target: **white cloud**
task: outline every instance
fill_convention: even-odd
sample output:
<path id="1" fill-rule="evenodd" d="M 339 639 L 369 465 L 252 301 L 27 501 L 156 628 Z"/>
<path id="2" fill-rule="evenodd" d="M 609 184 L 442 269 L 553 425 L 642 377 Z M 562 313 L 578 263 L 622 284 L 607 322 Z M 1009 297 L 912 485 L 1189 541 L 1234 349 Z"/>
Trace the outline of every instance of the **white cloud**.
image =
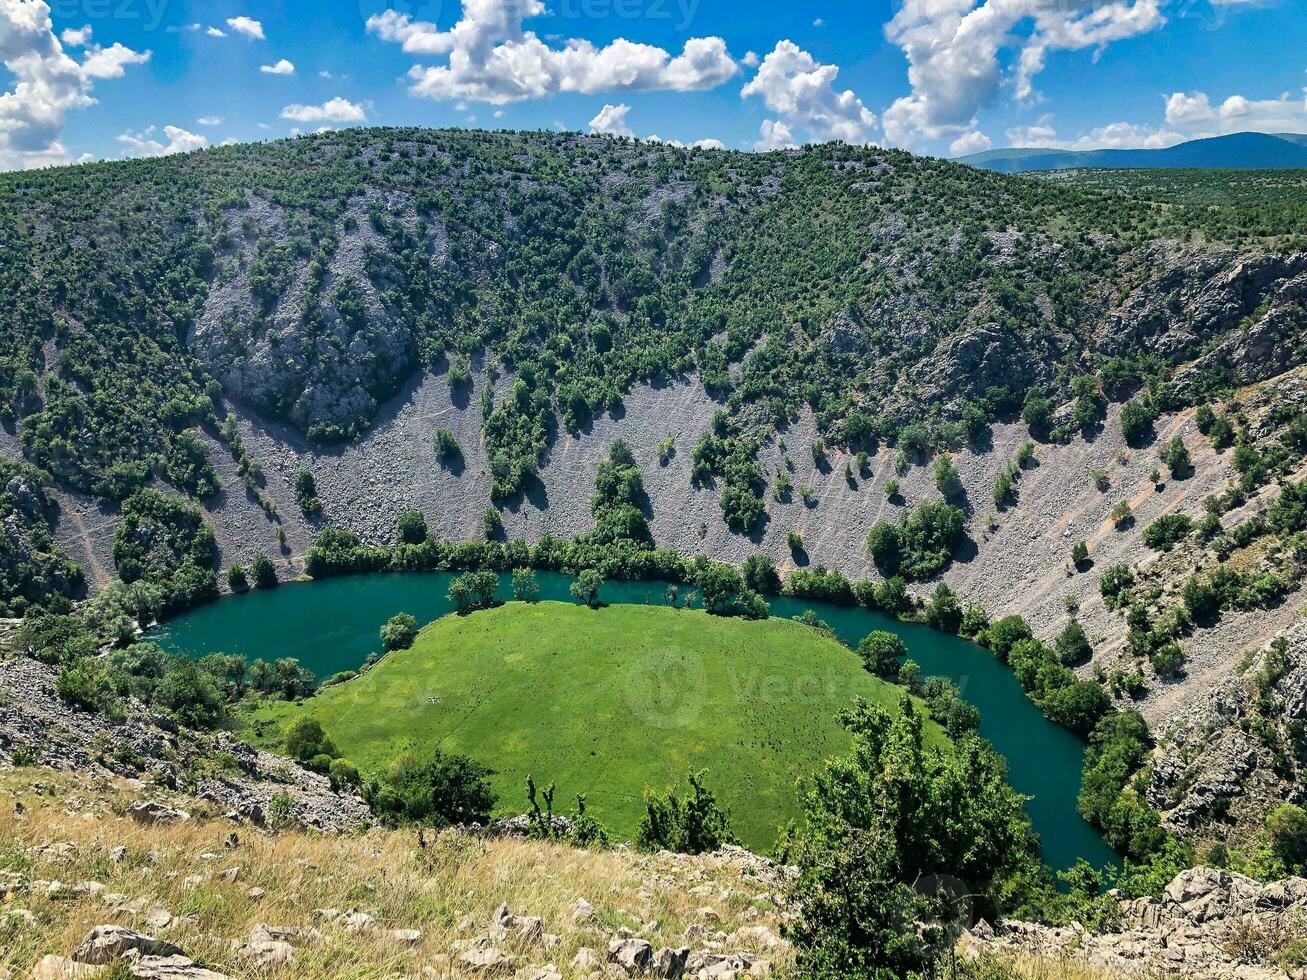
<path id="1" fill-rule="evenodd" d="M 758 66 L 760 62 L 760 58 L 756 52 L 752 50 L 748 50 L 740 60 L 740 64 L 749 68 L 754 68 Z"/>
<path id="2" fill-rule="evenodd" d="M 952 141 L 950 145 L 950 153 L 954 156 L 963 156 L 984 151 L 992 148 L 992 142 L 988 136 L 978 130 L 973 130 Z"/>
<path id="3" fill-rule="evenodd" d="M 221 117 L 213 116 L 201 116 L 196 120 L 198 125 L 210 127 L 221 125 L 222 121 L 223 121 Z"/>
<path id="4" fill-rule="evenodd" d="M 1158 149 L 1174 145 L 1186 139 L 1181 133 L 1127 122 L 1117 122 L 1093 129 L 1072 139 L 1059 138 L 1054 128 L 1046 122 L 1007 130 L 1006 135 L 1012 146 L 1083 151 L 1099 149 Z"/>
<path id="5" fill-rule="evenodd" d="M 694 141 L 691 145 L 696 148 L 710 150 L 724 150 L 725 146 L 723 142 L 715 138 L 705 138 Z"/>
<path id="6" fill-rule="evenodd" d="M 334 77 L 330 71 L 326 69 L 319 70 L 318 77 L 322 79 L 330 80 Z"/>
<path id="7" fill-rule="evenodd" d="M 153 138 L 153 126 L 139 134 L 127 132 L 119 135 L 116 139 L 125 146 L 124 155 L 136 157 L 145 156 L 161 156 L 198 150 L 208 146 L 208 138 L 171 125 L 165 125 L 163 134 L 169 142 L 165 143 Z"/>
<path id="8" fill-rule="evenodd" d="M 1307 88 L 1297 96 L 1286 93 L 1275 99 L 1252 100 L 1241 95 L 1232 95 L 1216 106 L 1211 104 L 1209 96 L 1203 92 L 1175 92 L 1166 97 L 1165 116 L 1167 124 L 1193 135 L 1219 135 L 1247 131 L 1272 132 L 1307 132 Z"/>
<path id="9" fill-rule="evenodd" d="M 73 32 L 85 51 L 82 62 L 72 59 L 54 33 L 49 7 L 45 0 L 0 0 L 0 61 L 12 78 L 10 89 L 0 94 L 0 167 L 8 169 L 68 162 L 70 158 L 60 139 L 67 112 L 96 104 L 91 91 L 97 81 L 122 77 L 126 67 L 149 61 L 150 52 L 138 52 L 117 43 L 107 48 L 91 44 L 89 29 Z"/>
<path id="10" fill-rule="evenodd" d="M 895 144 L 910 145 L 921 140 L 960 136 L 974 129 L 979 111 L 994 101 L 1003 85 L 1010 84 L 1016 99 L 1026 103 L 1040 100 L 1033 81 L 1043 69 L 1048 52 L 1060 50 L 1102 49 L 1113 42 L 1152 31 L 1165 23 L 1160 7 L 1167 0 L 1103 0 L 1096 2 L 1049 3 L 1043 0 L 906 0 L 886 28 L 886 36 L 903 50 L 909 62 L 908 78 L 913 93 L 896 100 L 884 114 L 885 135 Z M 1011 77 L 1005 78 L 1001 64 L 1012 63 Z"/>
<path id="11" fill-rule="evenodd" d="M 283 58 L 272 65 L 263 65 L 259 68 L 262 73 L 276 75 L 293 75 L 295 72 L 295 67 L 293 63 L 288 60 Z"/>
<path id="12" fill-rule="evenodd" d="M 226 33 L 218 27 L 210 26 L 206 30 L 206 34 L 211 37 L 220 38 L 226 37 Z"/>
<path id="13" fill-rule="evenodd" d="M 601 47 L 581 38 L 565 39 L 562 47 L 552 47 L 523 26 L 523 20 L 546 12 L 542 0 L 464 0 L 461 19 L 448 31 L 390 9 L 367 19 L 367 31 L 419 58 L 443 58 L 444 64 L 414 66 L 409 73 L 411 95 L 444 100 L 466 99 L 501 104 L 567 92 L 590 94 L 651 90 L 701 90 L 716 87 L 739 73 L 721 37 L 690 38 L 676 57 L 662 48 L 618 38 Z"/>
<path id="14" fill-rule="evenodd" d="M 760 129 L 760 139 L 753 145 L 760 150 L 790 149 L 796 147 L 793 134 L 786 124 L 778 120 L 763 120 Z"/>
<path id="15" fill-rule="evenodd" d="M 243 15 L 226 19 L 226 24 L 232 30 L 248 38 L 256 40 L 266 40 L 262 23 L 255 19 Z"/>
<path id="16" fill-rule="evenodd" d="M 335 97 L 320 105 L 310 105 L 294 104 L 286 106 L 280 114 L 283 119 L 304 123 L 345 123 L 362 122 L 366 120 L 366 111 L 364 106 L 353 103 L 341 97 Z"/>
<path id="17" fill-rule="evenodd" d="M 82 47 L 87 45 L 90 41 L 92 33 L 92 28 L 88 25 L 78 29 L 66 29 L 61 33 L 60 37 L 64 45 L 71 47 Z"/>
<path id="18" fill-rule="evenodd" d="M 605 104 L 602 108 L 587 124 L 591 132 L 604 133 L 617 136 L 630 137 L 635 136 L 627 120 L 630 106 L 623 104 Z"/>
<path id="19" fill-rule="evenodd" d="M 782 39 L 764 59 L 755 76 L 740 90 L 743 97 L 759 95 L 767 109 L 781 116 L 786 143 L 792 142 L 792 127 L 802 128 L 811 141 L 841 140 L 853 144 L 870 143 L 877 118 L 850 89 L 838 93 L 833 86 L 840 69 L 834 65 L 821 65 L 791 41 Z"/>
<path id="20" fill-rule="evenodd" d="M 824 20 L 819 17 L 813 20 L 812 25 L 815 29 L 824 26 Z"/>

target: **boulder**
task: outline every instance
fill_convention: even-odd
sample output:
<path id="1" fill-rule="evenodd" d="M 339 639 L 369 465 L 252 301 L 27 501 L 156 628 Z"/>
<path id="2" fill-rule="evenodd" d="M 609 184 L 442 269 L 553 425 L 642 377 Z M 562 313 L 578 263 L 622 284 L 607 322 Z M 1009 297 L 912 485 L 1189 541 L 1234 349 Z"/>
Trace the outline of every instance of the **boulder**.
<path id="1" fill-rule="evenodd" d="M 156 801 L 136 801 L 128 807 L 128 816 L 136 822 L 146 826 L 163 825 L 172 825 L 187 821 L 191 818 L 186 811 L 170 807 Z"/>
<path id="2" fill-rule="evenodd" d="M 655 976 L 663 978 L 677 978 L 683 976 L 690 951 L 688 947 L 680 947 L 674 948 L 664 947 L 657 950 L 653 955 L 651 965 L 651 971 Z"/>
<path id="3" fill-rule="evenodd" d="M 36 963 L 28 975 L 30 980 L 77 980 L 97 975 L 100 971 L 91 965 L 78 963 L 59 955 L 46 955 Z"/>
<path id="4" fill-rule="evenodd" d="M 573 959 L 571 965 L 573 970 L 579 973 L 594 972 L 599 970 L 601 966 L 599 958 L 593 949 L 586 947 L 581 947 Z"/>
<path id="5" fill-rule="evenodd" d="M 458 956 L 457 963 L 464 971 L 483 976 L 496 975 L 511 972 L 514 967 L 514 959 L 501 949 L 493 947 L 466 950 Z"/>
<path id="6" fill-rule="evenodd" d="M 118 925 L 99 925 L 94 927 L 72 954 L 72 959 L 80 963 L 95 965 L 109 964 L 133 951 L 143 955 L 166 957 L 181 954 L 181 949 L 171 944 Z"/>
<path id="7" fill-rule="evenodd" d="M 228 976 L 198 965 L 182 954 L 167 956 L 154 956 L 150 955 L 129 957 L 129 972 L 132 977 L 141 980 L 232 980 Z"/>
<path id="8" fill-rule="evenodd" d="M 608 962 L 615 964 L 629 975 L 634 975 L 645 972 L 649 968 L 653 952 L 650 942 L 640 939 L 632 938 L 622 939 L 618 938 L 610 942 L 608 952 Z"/>

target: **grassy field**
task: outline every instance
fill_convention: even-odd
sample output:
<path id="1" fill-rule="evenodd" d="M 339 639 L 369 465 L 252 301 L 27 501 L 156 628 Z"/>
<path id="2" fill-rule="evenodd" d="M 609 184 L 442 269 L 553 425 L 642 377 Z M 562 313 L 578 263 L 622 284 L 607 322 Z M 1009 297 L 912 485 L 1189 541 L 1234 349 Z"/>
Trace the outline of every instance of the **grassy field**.
<path id="1" fill-rule="evenodd" d="M 848 746 L 835 714 L 858 696 L 889 706 L 902 691 L 868 675 L 853 652 L 809 627 L 783 620 L 748 622 L 693 611 L 626 605 L 595 610 L 572 604 L 544 602 L 531 605 L 515 603 L 464 617 L 448 616 L 424 628 L 413 648 L 391 654 L 359 679 L 324 691 L 300 705 L 269 701 L 246 715 L 247 735 L 267 747 L 279 748 L 284 728 L 303 712 L 317 716 L 342 753 L 366 772 L 379 772 L 401 753 L 441 748 L 467 754 L 496 770 L 495 787 L 505 814 L 526 810 L 525 778 L 557 783 L 559 809 L 570 813 L 574 794 L 585 793 L 591 811 L 619 836 L 633 835 L 643 810 L 642 791 L 682 780 L 688 770 L 708 769 L 708 782 L 732 809 L 734 828 L 746 844 L 761 849 L 773 844 L 777 827 L 797 813 L 796 780 Z"/>

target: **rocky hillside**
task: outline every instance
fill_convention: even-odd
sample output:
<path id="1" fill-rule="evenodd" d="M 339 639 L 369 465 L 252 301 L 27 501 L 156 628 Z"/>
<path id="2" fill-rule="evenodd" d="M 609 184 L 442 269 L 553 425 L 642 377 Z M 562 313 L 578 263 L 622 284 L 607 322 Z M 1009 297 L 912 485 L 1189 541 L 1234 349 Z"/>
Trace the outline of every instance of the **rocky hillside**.
<path id="1" fill-rule="evenodd" d="M 882 577 L 864 543 L 868 530 L 941 496 L 933 466 L 951 460 L 966 534 L 941 579 L 994 617 L 1018 612 L 1048 641 L 1076 616 L 1093 651 L 1074 666 L 1168 734 L 1149 778 L 1176 829 L 1254 823 L 1262 803 L 1301 792 L 1304 746 L 1293 679 L 1301 667 L 1303 528 L 1282 490 L 1302 480 L 1307 441 L 1307 257 L 1300 240 L 1301 188 L 1213 190 L 1214 176 L 1150 175 L 1149 189 L 1005 176 L 893 151 L 830 145 L 764 155 L 703 150 L 568 134 L 354 130 L 167 158 L 0 176 L 0 303 L 10 314 L 0 342 L 0 452 L 8 461 L 0 507 L 0 612 L 54 611 L 118 578 L 162 591 L 150 612 L 173 610 L 216 593 L 229 567 L 268 554 L 291 576 L 323 527 L 351 530 L 373 545 L 392 541 L 400 513 L 418 508 L 437 537 L 477 538 L 494 507 L 507 537 L 575 536 L 591 529 L 595 471 L 615 439 L 627 440 L 642 474 L 655 544 L 732 562 L 762 551 L 786 572 L 825 565 L 855 577 Z M 1285 634 L 1285 694 L 1230 695 L 1260 708 L 1212 709 L 1211 696 L 1250 683 L 1244 665 Z M 1198 747 L 1194 733 L 1220 730 L 1243 718 L 1245 748 Z M 130 636 L 133 609 L 117 609 L 113 632 Z M 1177 536 L 1148 543 L 1158 519 Z"/>
<path id="2" fill-rule="evenodd" d="M 0 970 L 4 976 L 42 978 L 99 976 L 212 980 L 227 977 L 370 975 L 381 964 L 389 976 L 530 978 L 612 976 L 725 978 L 790 974 L 794 954 L 785 936 L 790 870 L 736 848 L 700 856 L 579 851 L 560 845 L 455 831 L 426 835 L 383 831 L 323 836 L 294 829 L 261 829 L 208 803 L 179 799 L 120 780 L 27 767 L 0 773 Z M 1195 868 L 1172 881 L 1163 899 L 1123 902 L 1110 926 L 1053 928 L 1030 923 L 977 921 L 961 934 L 957 952 L 968 977 L 1082 980 L 1129 976 L 1201 976 L 1279 979 L 1302 976 L 1302 917 L 1307 910 L 1307 881 L 1292 879 L 1266 886 L 1221 872 Z"/>

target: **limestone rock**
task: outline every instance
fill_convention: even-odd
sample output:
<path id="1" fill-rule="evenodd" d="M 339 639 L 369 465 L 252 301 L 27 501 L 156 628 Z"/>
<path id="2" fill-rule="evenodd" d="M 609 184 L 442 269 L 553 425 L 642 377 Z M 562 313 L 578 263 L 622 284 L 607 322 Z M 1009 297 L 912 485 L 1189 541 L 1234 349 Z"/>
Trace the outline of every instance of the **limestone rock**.
<path id="1" fill-rule="evenodd" d="M 166 957 L 182 953 L 179 947 L 121 926 L 113 925 L 98 925 L 92 929 L 72 955 L 72 959 L 80 963 L 95 965 L 109 964 L 132 951 L 145 955 Z"/>

